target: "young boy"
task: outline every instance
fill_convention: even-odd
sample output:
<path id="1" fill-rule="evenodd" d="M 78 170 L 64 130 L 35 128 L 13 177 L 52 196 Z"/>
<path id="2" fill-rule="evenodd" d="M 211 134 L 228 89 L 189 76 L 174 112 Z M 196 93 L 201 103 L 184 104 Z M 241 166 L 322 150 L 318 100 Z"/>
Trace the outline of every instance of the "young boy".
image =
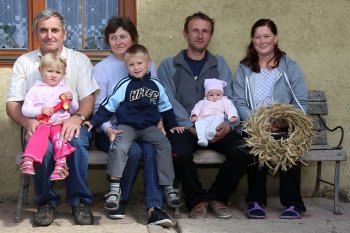
<path id="1" fill-rule="evenodd" d="M 114 88 L 112 94 L 106 97 L 102 102 L 98 110 L 92 118 L 84 123 L 90 129 L 108 121 L 114 113 L 118 121 L 117 129 L 120 133 L 111 144 L 108 155 L 107 172 L 111 177 L 111 183 L 109 193 L 106 194 L 105 210 L 118 210 L 121 193 L 119 182 L 125 167 L 127 160 L 127 153 L 134 139 L 149 142 L 155 146 L 157 153 L 157 164 L 159 184 L 163 186 L 166 200 L 169 206 L 175 207 L 180 205 L 180 199 L 177 195 L 179 191 L 173 188 L 174 172 L 171 154 L 171 145 L 167 138 L 156 125 L 163 119 L 165 129 L 173 133 L 175 132 L 180 133 L 184 132 L 184 127 L 178 127 L 172 107 L 168 97 L 165 92 L 164 88 L 157 79 L 153 78 L 148 71 L 151 61 L 148 51 L 143 45 L 135 44 L 128 49 L 124 58 L 129 72 L 129 76 L 119 81 Z"/>

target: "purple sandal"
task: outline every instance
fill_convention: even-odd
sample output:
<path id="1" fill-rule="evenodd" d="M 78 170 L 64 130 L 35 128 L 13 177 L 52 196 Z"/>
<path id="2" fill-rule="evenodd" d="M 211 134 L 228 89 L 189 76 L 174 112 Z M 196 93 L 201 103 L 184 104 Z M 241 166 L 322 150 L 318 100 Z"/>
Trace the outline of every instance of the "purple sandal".
<path id="1" fill-rule="evenodd" d="M 298 208 L 294 206 L 289 206 L 289 207 L 285 209 L 281 212 L 280 219 L 300 219 L 302 217 L 303 213 L 303 211 Z"/>
<path id="2" fill-rule="evenodd" d="M 246 214 L 249 217 L 247 218 L 257 219 L 261 219 L 265 218 L 266 215 L 264 206 L 263 205 L 263 204 L 256 202 L 249 202 L 247 207 Z"/>

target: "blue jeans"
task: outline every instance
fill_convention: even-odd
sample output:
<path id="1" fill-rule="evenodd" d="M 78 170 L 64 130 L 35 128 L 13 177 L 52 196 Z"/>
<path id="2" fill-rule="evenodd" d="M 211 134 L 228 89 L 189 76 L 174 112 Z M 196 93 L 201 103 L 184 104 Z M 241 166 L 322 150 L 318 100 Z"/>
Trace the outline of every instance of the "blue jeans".
<path id="1" fill-rule="evenodd" d="M 153 145 L 149 143 L 142 142 L 138 143 L 134 142 L 130 148 L 128 152 L 128 159 L 121 179 L 122 201 L 128 202 L 133 184 L 137 174 L 139 166 L 141 161 L 143 161 L 144 169 L 143 177 L 144 183 L 144 187 L 146 195 L 146 208 L 148 209 L 154 207 L 163 208 L 163 199 L 162 188 L 159 184 L 156 161 L 156 151 Z M 96 146 L 98 149 L 108 153 L 110 143 L 108 137 L 103 133 L 96 132 L 95 138 Z"/>
<path id="2" fill-rule="evenodd" d="M 66 200 L 73 206 L 83 203 L 92 204 L 92 195 L 87 186 L 88 166 L 88 156 L 89 140 L 91 135 L 85 126 L 81 128 L 79 138 L 73 138 L 70 142 L 72 146 L 76 149 L 67 159 L 67 163 L 69 170 L 69 176 L 65 179 L 66 193 Z M 45 155 L 41 166 L 35 166 L 34 186 L 37 196 L 35 200 L 38 205 L 49 203 L 54 206 L 57 206 L 61 198 L 58 194 L 53 191 L 54 182 L 50 181 L 50 176 L 54 169 L 55 164 L 53 154 L 53 148 L 51 142 L 49 142 L 48 149 Z"/>

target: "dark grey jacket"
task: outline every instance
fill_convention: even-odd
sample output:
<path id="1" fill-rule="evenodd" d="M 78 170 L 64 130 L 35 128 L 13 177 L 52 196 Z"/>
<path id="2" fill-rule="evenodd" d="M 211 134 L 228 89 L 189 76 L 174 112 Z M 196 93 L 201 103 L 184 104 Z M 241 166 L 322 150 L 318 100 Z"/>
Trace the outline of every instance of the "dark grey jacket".
<path id="1" fill-rule="evenodd" d="M 207 50 L 207 60 L 202 69 L 198 77 L 194 77 L 190 68 L 185 59 L 183 54 L 187 50 L 183 50 L 175 56 L 163 60 L 159 66 L 157 76 L 164 86 L 172 104 L 179 125 L 188 128 L 194 125 L 190 120 L 190 115 L 191 111 L 197 102 L 203 99 L 205 94 L 204 89 L 204 80 L 207 79 L 214 78 L 226 81 L 227 85 L 224 90 L 225 95 L 233 102 L 232 77 L 232 73 L 223 57 L 213 55 Z M 232 124 L 230 128 L 234 128 Z"/>
<path id="2" fill-rule="evenodd" d="M 274 84 L 273 91 L 273 102 L 287 104 L 291 104 L 298 108 L 302 109 L 305 113 L 307 110 L 307 100 L 308 94 L 305 82 L 304 76 L 299 66 L 295 61 L 291 60 L 288 56 L 284 55 L 281 59 L 280 63 L 278 67 L 279 75 L 277 80 Z M 233 83 L 234 97 L 234 103 L 238 111 L 242 121 L 248 120 L 249 115 L 255 112 L 253 95 L 255 79 L 255 75 L 250 68 L 243 64 L 240 64 L 236 72 Z M 241 126 L 236 129 L 239 133 L 241 130 Z"/>

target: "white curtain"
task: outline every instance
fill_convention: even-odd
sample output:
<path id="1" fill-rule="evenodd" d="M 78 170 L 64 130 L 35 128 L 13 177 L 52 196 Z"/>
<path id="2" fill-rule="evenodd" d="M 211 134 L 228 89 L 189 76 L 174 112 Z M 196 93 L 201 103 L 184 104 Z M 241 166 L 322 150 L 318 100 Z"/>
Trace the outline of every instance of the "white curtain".
<path id="1" fill-rule="evenodd" d="M 56 10 L 61 13 L 65 20 L 68 28 L 68 37 L 65 43 L 66 46 L 73 49 L 108 49 L 104 42 L 104 29 L 108 21 L 108 17 L 118 14 L 118 0 L 83 0 L 84 14 L 84 25 L 82 25 L 82 19 L 81 15 L 82 9 L 81 0 L 46 0 L 46 4 L 47 8 L 51 8 Z M 82 27 L 84 27 L 84 48 L 82 48 Z"/>
<path id="2" fill-rule="evenodd" d="M 27 22 L 28 14 L 28 5 L 27 0 L 0 0 L 0 49 L 24 49 L 28 48 L 28 20 Z"/>

